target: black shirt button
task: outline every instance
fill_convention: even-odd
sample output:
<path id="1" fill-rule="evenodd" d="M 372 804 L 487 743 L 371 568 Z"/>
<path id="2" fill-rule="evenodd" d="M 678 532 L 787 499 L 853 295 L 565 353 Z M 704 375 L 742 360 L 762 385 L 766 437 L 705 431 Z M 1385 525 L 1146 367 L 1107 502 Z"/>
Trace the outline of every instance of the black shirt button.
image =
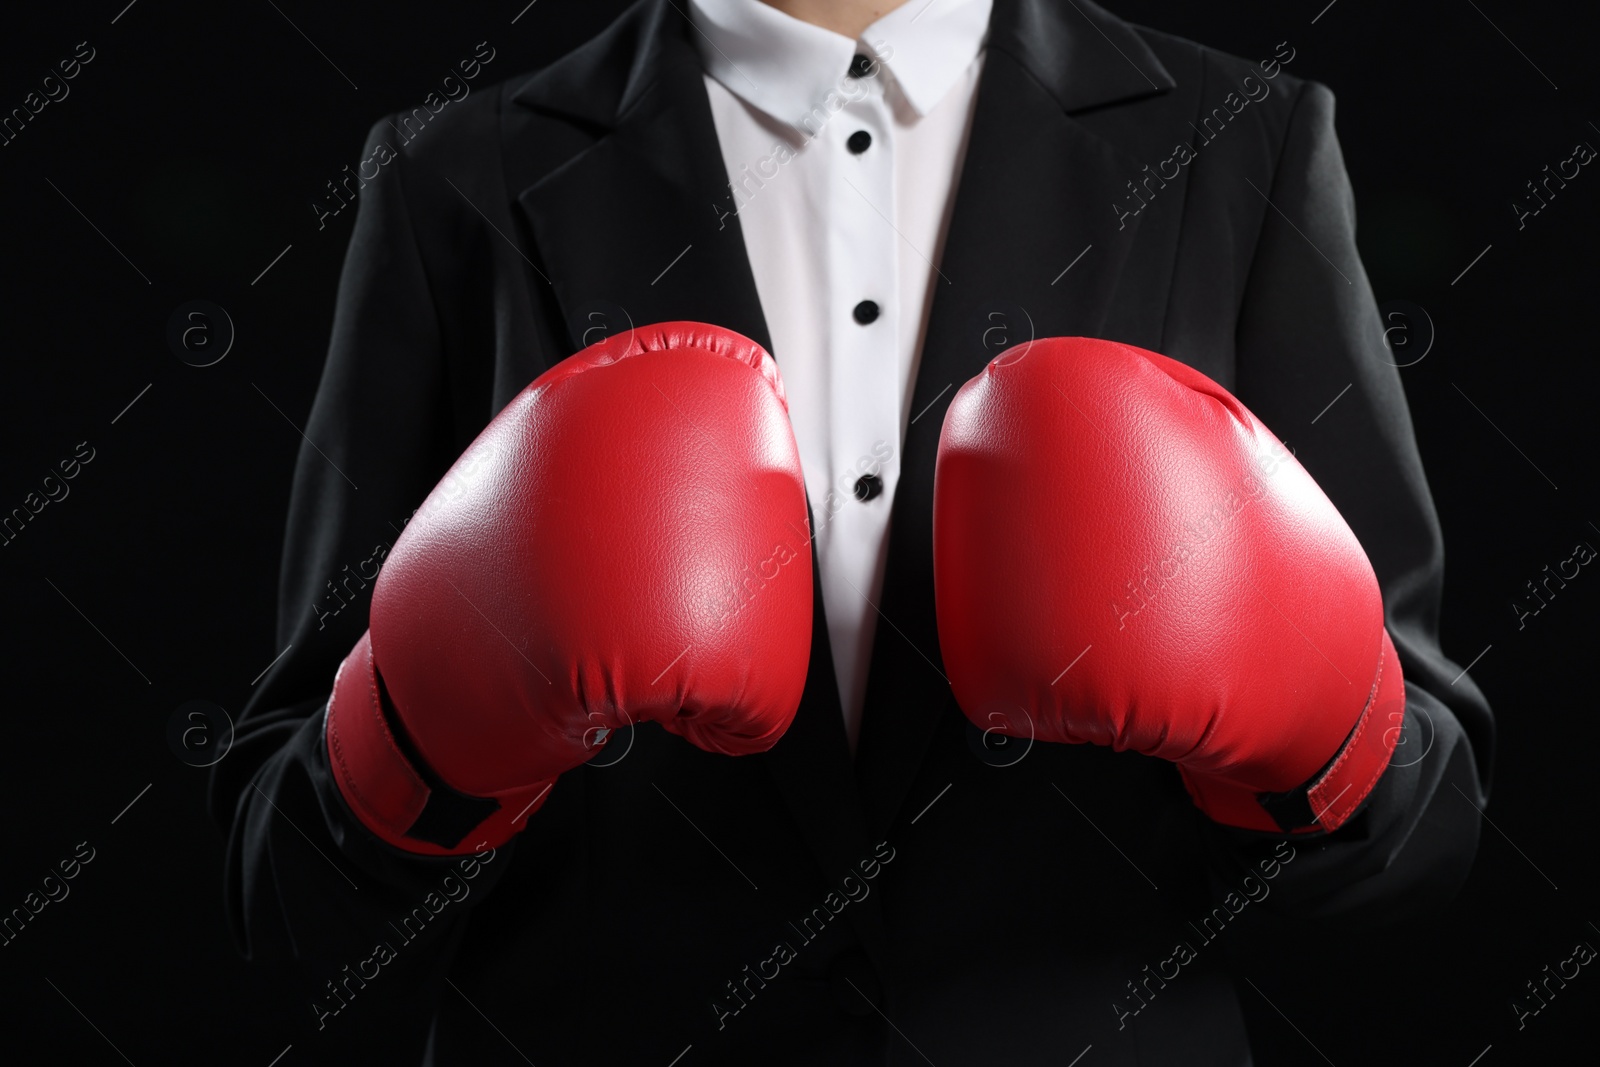
<path id="1" fill-rule="evenodd" d="M 853 58 L 847 73 L 848 77 L 857 79 L 875 75 L 876 71 L 876 60 L 865 54 L 857 53 Z"/>
<path id="2" fill-rule="evenodd" d="M 881 494 L 883 490 L 883 481 L 878 475 L 867 474 L 860 477 L 854 485 L 854 497 L 863 502 L 872 500 Z"/>
<path id="3" fill-rule="evenodd" d="M 847 147 L 850 152 L 858 155 L 864 152 L 870 147 L 872 140 L 870 133 L 864 130 L 858 130 L 847 139 Z"/>
<path id="4" fill-rule="evenodd" d="M 879 306 L 872 300 L 863 300 L 855 306 L 852 313 L 856 322 L 863 325 L 870 324 L 878 318 L 880 311 Z"/>

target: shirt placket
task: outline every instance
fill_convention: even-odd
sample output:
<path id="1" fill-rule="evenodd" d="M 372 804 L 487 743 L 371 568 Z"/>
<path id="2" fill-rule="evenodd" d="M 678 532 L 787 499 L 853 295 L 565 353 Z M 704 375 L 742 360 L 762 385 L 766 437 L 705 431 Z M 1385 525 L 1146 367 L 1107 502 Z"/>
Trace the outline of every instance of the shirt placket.
<path id="1" fill-rule="evenodd" d="M 862 597 L 870 596 L 883 545 L 898 464 L 884 462 L 884 449 L 897 446 L 901 391 L 899 349 L 900 322 L 893 127 L 881 80 L 871 75 L 845 84 L 854 98 L 832 117 L 822 135 L 829 152 L 828 190 L 830 219 L 828 243 L 830 369 L 830 428 L 829 507 L 833 509 L 820 562 L 829 601 L 862 608 Z M 859 629 L 841 627 L 838 636 L 854 646 L 856 685 L 860 685 L 876 616 L 869 608 Z"/>

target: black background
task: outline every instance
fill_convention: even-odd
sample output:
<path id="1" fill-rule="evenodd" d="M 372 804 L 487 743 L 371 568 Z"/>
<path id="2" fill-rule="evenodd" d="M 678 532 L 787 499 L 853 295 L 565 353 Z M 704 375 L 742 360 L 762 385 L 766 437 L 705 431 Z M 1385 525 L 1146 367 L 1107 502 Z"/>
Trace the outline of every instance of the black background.
<path id="1" fill-rule="evenodd" d="M 620 2 L 305 3 L 112 0 L 0 14 L 0 111 L 7 113 L 84 39 L 97 55 L 0 155 L 5 346 L 0 511 L 9 512 L 84 440 L 96 457 L 0 554 L 6 673 L 1 912 L 9 912 L 84 840 L 96 857 L 0 955 L 0 1042 L 10 1052 L 40 1040 L 59 1063 L 268 1062 L 315 1059 L 309 987 L 285 971 L 242 963 L 227 936 L 220 893 L 221 839 L 203 809 L 204 772 L 181 763 L 167 744 L 167 722 L 184 700 L 208 698 L 236 714 L 272 658 L 276 571 L 293 459 L 318 377 L 353 209 L 318 224 L 311 204 L 359 153 L 365 130 L 379 115 L 416 104 L 484 40 L 496 51 L 473 91 L 551 60 L 606 25 Z M 1519 1032 L 1510 1003 L 1582 939 L 1598 946 L 1594 678 L 1600 580 L 1589 566 L 1521 629 L 1511 605 L 1530 580 L 1600 536 L 1595 483 L 1597 163 L 1589 165 L 1519 231 L 1512 200 L 1581 141 L 1600 147 L 1591 27 L 1558 3 L 1194 2 L 1119 0 L 1116 14 L 1255 59 L 1285 40 L 1297 51 L 1289 71 L 1330 84 L 1339 98 L 1338 128 L 1357 194 L 1360 247 L 1380 303 L 1406 299 L 1425 309 L 1436 335 L 1425 358 L 1401 371 L 1447 539 L 1444 647 L 1489 694 L 1501 726 L 1495 788 L 1476 868 L 1460 899 L 1435 920 L 1321 946 L 1315 966 L 1263 962 L 1240 987 L 1260 1063 L 1531 1063 L 1589 1054 L 1600 980 L 1588 967 Z M 197 297 L 226 307 L 238 333 L 227 358 L 207 369 L 184 365 L 165 341 L 172 311 Z M 1427 346 L 1427 324 L 1411 316 L 1409 360 Z M 382 1025 L 382 1004 L 364 1004 L 365 1026 Z"/>

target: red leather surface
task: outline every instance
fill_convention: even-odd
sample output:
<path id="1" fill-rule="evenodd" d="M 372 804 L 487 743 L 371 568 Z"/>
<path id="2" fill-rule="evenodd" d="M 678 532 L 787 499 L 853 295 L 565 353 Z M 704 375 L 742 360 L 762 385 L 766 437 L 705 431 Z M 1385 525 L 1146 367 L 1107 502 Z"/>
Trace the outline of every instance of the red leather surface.
<path id="1" fill-rule="evenodd" d="M 527 819 L 542 806 L 555 779 L 531 783 L 522 790 L 499 794 L 501 806 L 455 847 L 448 848 L 405 835 L 428 801 L 430 789 L 399 747 L 385 719 L 372 659 L 369 633 L 364 634 L 338 670 L 327 711 L 325 734 L 333 776 L 346 802 L 359 819 L 381 839 L 398 848 L 431 856 L 473 853 L 485 847 L 499 847 L 526 826 Z"/>
<path id="2" fill-rule="evenodd" d="M 370 624 L 372 657 L 405 733 L 432 770 L 456 789 L 476 796 L 520 795 L 595 755 L 603 731 L 651 720 L 709 750 L 732 755 L 763 751 L 776 743 L 791 721 L 803 691 L 812 634 L 812 579 L 804 484 L 776 364 L 760 346 L 728 329 L 677 321 L 636 329 L 581 351 L 540 376 L 485 427 L 408 523 L 376 581 Z M 391 820 L 405 818 L 410 793 L 391 782 L 366 792 L 393 794 Z"/>
<path id="3" fill-rule="evenodd" d="M 332 771 L 348 804 L 369 828 L 381 828 L 385 839 L 401 837 L 423 809 L 430 793 L 426 784 L 403 755 L 384 719 L 371 654 L 370 633 L 365 633 L 337 670 L 325 730 Z"/>
<path id="4" fill-rule="evenodd" d="M 1386 636 L 1379 586 L 1361 546 L 1331 502 L 1263 424 L 1221 386 L 1180 362 L 1124 344 L 1086 338 L 1052 338 L 1009 349 L 957 392 L 941 434 L 934 502 L 935 587 L 941 648 L 957 701 L 977 726 L 1017 736 L 1107 745 L 1177 762 L 1199 806 L 1218 821 L 1276 831 L 1254 794 L 1298 788 L 1336 754 L 1369 704 L 1403 693 L 1398 663 Z M 1323 813 L 1330 821 L 1372 786 L 1394 744 L 1389 722 L 1381 722 L 1342 775 L 1370 774 Z"/>
<path id="5" fill-rule="evenodd" d="M 1328 830 L 1335 829 L 1347 821 L 1369 794 L 1391 759 L 1403 725 L 1405 698 L 1403 673 L 1390 636 L 1385 629 L 1383 655 L 1372 699 L 1357 727 L 1358 732 L 1346 745 L 1333 765 L 1309 790 L 1308 798 L 1318 826 Z"/>

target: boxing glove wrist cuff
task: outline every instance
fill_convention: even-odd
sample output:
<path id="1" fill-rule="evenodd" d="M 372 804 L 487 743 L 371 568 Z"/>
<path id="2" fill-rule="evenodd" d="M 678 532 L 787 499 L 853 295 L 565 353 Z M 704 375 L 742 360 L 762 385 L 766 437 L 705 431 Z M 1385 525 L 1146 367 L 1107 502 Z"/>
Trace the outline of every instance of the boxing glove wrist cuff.
<path id="1" fill-rule="evenodd" d="M 1386 769 L 1403 726 L 1405 703 L 1403 674 L 1390 637 L 1384 629 L 1377 669 L 1366 704 L 1339 750 L 1312 777 L 1295 789 L 1279 793 L 1261 793 L 1203 775 L 1184 773 L 1185 782 L 1199 807 L 1215 820 L 1245 829 L 1298 834 L 1333 831 L 1346 824 L 1362 807 Z"/>
<path id="2" fill-rule="evenodd" d="M 431 855 L 458 855 L 501 846 L 525 825 L 526 817 L 541 805 L 554 780 L 539 782 L 497 797 L 476 797 L 455 790 L 437 776 L 417 754 L 391 710 L 372 656 L 369 632 L 363 636 L 339 668 L 326 712 L 325 732 L 331 771 L 346 804 L 366 828 L 388 844 L 405 851 Z"/>

